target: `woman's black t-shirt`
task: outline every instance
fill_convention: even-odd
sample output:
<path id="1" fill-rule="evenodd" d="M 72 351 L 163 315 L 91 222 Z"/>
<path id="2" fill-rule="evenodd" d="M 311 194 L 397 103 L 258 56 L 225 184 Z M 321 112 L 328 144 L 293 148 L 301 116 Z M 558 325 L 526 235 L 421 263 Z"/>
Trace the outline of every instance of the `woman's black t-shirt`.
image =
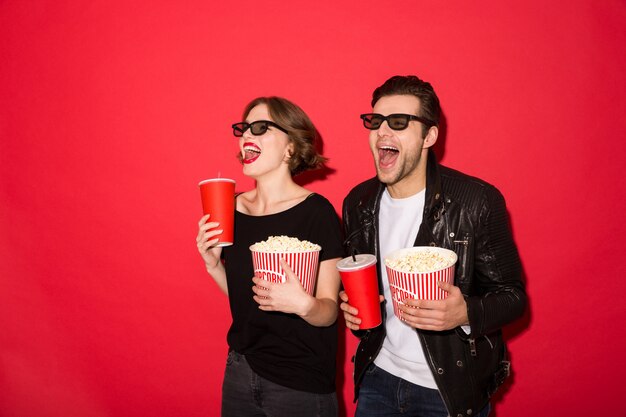
<path id="1" fill-rule="evenodd" d="M 337 323 L 327 327 L 318 327 L 311 325 L 295 314 L 262 311 L 253 299 L 252 278 L 254 274 L 250 246 L 271 236 L 283 235 L 309 241 L 321 245 L 320 262 L 342 256 L 342 244 L 339 220 L 330 201 L 317 194 L 312 194 L 299 204 L 279 213 L 262 216 L 253 216 L 235 212 L 235 245 L 223 249 L 230 305 L 233 321 L 228 333 L 227 339 L 230 348 L 245 356 L 251 368 L 260 376 L 275 383 L 297 390 L 319 393 L 335 392 L 335 368 L 337 344 Z"/>

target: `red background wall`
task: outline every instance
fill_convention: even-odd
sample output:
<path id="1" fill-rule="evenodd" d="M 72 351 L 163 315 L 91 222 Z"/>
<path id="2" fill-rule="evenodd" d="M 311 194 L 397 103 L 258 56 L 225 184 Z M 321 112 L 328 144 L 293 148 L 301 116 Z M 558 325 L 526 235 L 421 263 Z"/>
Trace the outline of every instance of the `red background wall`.
<path id="1" fill-rule="evenodd" d="M 227 301 L 204 271 L 194 243 L 200 210 L 197 181 L 219 174 L 237 179 L 239 191 L 251 188 L 234 157 L 238 146 L 229 129 L 249 100 L 258 95 L 284 95 L 304 107 L 321 131 L 332 171 L 325 179 L 314 178 L 306 186 L 327 196 L 338 210 L 349 188 L 375 173 L 358 113 L 368 111 L 371 91 L 391 75 L 414 73 L 432 82 L 442 101 L 445 118 L 445 146 L 438 148 L 444 163 L 483 178 L 499 187 L 507 198 L 514 233 L 521 252 L 530 298 L 530 310 L 522 321 L 506 329 L 515 369 L 513 381 L 496 397 L 496 416 L 549 415 L 560 416 L 625 415 L 622 376 L 626 373 L 624 323 L 624 198 L 626 58 L 626 5 L 623 1 L 515 2 L 414 1 L 288 2 L 270 0 L 218 2 L 1 1 L 0 15 L 0 416 L 217 416 L 229 321 Z M 350 356 L 356 345 L 353 335 L 342 331 L 341 403 L 344 414 L 353 414 Z"/>

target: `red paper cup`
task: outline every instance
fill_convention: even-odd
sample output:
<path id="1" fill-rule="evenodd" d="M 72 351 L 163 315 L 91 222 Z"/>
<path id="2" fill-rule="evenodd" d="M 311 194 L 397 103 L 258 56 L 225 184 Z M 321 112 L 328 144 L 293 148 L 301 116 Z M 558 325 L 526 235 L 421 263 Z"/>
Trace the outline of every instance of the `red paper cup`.
<path id="1" fill-rule="evenodd" d="M 216 246 L 229 246 L 233 244 L 234 238 L 234 223 L 235 201 L 235 180 L 224 178 L 202 180 L 199 184 L 204 215 L 210 214 L 209 222 L 219 222 L 219 228 L 223 230 L 221 234 L 217 236 L 219 240 Z"/>
<path id="2" fill-rule="evenodd" d="M 356 261 L 351 257 L 344 258 L 337 263 L 337 268 L 341 275 L 341 279 L 349 300 L 348 303 L 359 310 L 357 317 L 361 319 L 360 329 L 368 329 L 376 327 L 382 323 L 377 273 L 376 266 L 376 256 L 368 254 L 355 255 Z"/>
<path id="3" fill-rule="evenodd" d="M 402 313 L 399 307 L 404 299 L 441 300 L 447 298 L 447 292 L 441 289 L 437 285 L 438 280 L 450 283 L 454 283 L 455 264 L 457 260 L 457 256 L 455 252 L 447 249 L 435 247 L 412 247 L 395 251 L 385 257 L 385 265 L 388 277 L 395 315 L 402 320 Z M 444 257 L 449 258 L 450 262 L 446 266 L 439 269 L 426 272 L 406 272 L 387 266 L 387 260 L 396 260 L 404 257 L 412 253 L 417 253 L 419 252 L 426 254 L 438 254 Z"/>
<path id="4" fill-rule="evenodd" d="M 255 277 L 280 284 L 286 282 L 286 275 L 280 264 L 280 260 L 284 259 L 292 270 L 299 278 L 302 285 L 308 294 L 313 295 L 315 289 L 319 260 L 319 250 L 296 252 L 265 252 L 253 250 L 253 244 L 250 248 L 252 254 Z"/>

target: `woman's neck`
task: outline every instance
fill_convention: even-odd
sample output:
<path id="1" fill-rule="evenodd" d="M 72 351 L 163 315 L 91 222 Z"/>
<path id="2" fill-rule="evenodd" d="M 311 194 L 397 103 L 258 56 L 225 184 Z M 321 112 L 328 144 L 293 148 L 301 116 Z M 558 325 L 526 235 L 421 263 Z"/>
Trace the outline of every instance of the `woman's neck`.
<path id="1" fill-rule="evenodd" d="M 263 204 L 270 204 L 277 203 L 282 201 L 289 200 L 298 194 L 299 187 L 290 176 L 279 180 L 275 179 L 267 180 L 261 179 L 257 180 L 255 189 L 256 191 L 255 200 Z"/>
<path id="2" fill-rule="evenodd" d="M 278 177 L 270 178 L 265 177 L 257 179 L 255 189 L 247 193 L 243 196 L 245 200 L 245 208 L 248 213 L 254 215 L 264 215 L 277 213 L 289 209 L 303 200 L 310 192 L 304 188 L 295 183 L 290 175 Z"/>

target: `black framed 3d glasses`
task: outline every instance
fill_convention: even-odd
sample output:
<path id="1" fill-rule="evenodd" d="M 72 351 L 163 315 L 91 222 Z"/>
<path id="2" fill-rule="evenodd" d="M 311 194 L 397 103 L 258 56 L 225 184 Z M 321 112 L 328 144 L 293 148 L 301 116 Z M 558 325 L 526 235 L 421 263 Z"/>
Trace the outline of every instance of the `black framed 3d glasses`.
<path id="1" fill-rule="evenodd" d="M 234 136 L 238 137 L 242 137 L 246 130 L 250 129 L 250 131 L 253 135 L 258 136 L 265 134 L 270 127 L 273 127 L 287 134 L 288 134 L 288 131 L 277 124 L 271 121 L 263 120 L 259 120 L 251 123 L 244 122 L 236 123 L 232 125 L 233 131 Z"/>
<path id="2" fill-rule="evenodd" d="M 370 130 L 375 130 L 379 129 L 383 122 L 387 121 L 389 127 L 393 130 L 403 130 L 407 128 L 410 121 L 415 120 L 421 122 L 429 127 L 437 125 L 433 121 L 419 116 L 407 114 L 392 114 L 385 116 L 375 113 L 370 113 L 368 114 L 361 114 L 360 117 L 363 121 L 364 127 Z"/>

